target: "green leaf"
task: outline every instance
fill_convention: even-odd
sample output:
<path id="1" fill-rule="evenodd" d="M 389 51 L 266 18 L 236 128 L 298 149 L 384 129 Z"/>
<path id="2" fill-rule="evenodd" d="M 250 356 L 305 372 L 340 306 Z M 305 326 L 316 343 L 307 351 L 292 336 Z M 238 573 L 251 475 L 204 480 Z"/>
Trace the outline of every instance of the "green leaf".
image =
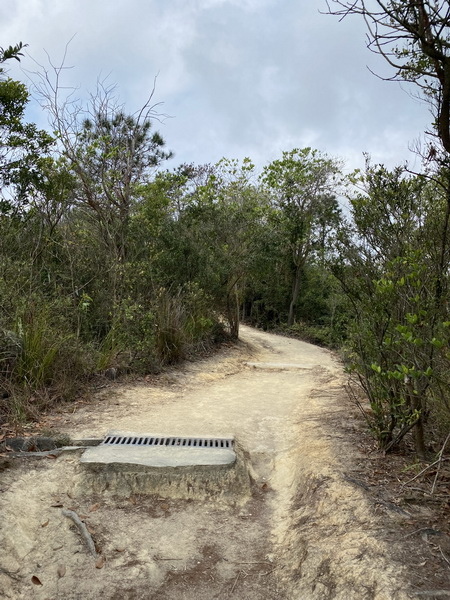
<path id="1" fill-rule="evenodd" d="M 431 341 L 431 344 L 435 347 L 439 349 L 441 349 L 445 344 L 443 341 L 438 339 L 434 337 Z"/>

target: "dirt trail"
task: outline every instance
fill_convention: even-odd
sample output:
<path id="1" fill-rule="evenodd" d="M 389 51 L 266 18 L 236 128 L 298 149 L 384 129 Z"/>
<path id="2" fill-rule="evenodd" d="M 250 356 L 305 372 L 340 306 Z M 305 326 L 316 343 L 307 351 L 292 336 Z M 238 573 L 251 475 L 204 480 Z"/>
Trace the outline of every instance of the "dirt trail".
<path id="1" fill-rule="evenodd" d="M 246 452 L 253 483 L 251 496 L 231 502 L 208 500 L 178 500 L 148 496 L 76 496 L 73 491 L 79 477 L 78 455 L 66 454 L 53 459 L 26 459 L 0 475 L 0 588 L 7 599 L 65 600 L 86 599 L 124 600 L 143 599 L 205 600 L 235 598 L 242 600 L 284 599 L 291 600 L 405 600 L 412 597 L 404 589 L 402 568 L 393 561 L 380 533 L 386 525 L 386 515 L 375 515 L 361 488 L 347 477 L 357 456 L 340 428 L 351 420 L 344 394 L 342 368 L 332 353 L 309 344 L 243 327 L 241 345 L 204 360 L 169 371 L 154 383 L 129 384 L 103 390 L 93 402 L 53 419 L 54 428 L 75 437 L 101 437 L 110 429 L 173 435 L 233 435 Z M 96 565 L 78 532 L 62 513 L 62 507 L 74 510 L 84 519 L 104 558 Z M 402 515 L 389 515 L 389 519 L 400 519 Z"/>

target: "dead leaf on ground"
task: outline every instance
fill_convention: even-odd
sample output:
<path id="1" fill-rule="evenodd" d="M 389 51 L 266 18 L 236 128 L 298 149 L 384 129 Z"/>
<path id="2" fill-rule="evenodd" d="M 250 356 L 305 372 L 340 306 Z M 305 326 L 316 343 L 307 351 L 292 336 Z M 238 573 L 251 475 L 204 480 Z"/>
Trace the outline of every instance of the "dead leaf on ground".
<path id="1" fill-rule="evenodd" d="M 36 576 L 32 576 L 31 580 L 33 584 L 38 585 L 43 585 L 39 578 Z"/>
<path id="2" fill-rule="evenodd" d="M 65 576 L 66 572 L 66 566 L 64 565 L 59 565 L 57 571 L 58 577 L 61 578 Z"/>
<path id="3" fill-rule="evenodd" d="M 97 504 L 93 504 L 89 509 L 88 508 L 89 512 L 93 512 L 97 511 L 100 507 L 100 503 L 95 503 Z"/>
<path id="4" fill-rule="evenodd" d="M 48 520 L 42 523 L 41 522 L 41 527 L 43 528 L 48 526 L 49 522 L 49 518 Z"/>
<path id="5" fill-rule="evenodd" d="M 103 556 L 100 556 L 97 560 L 95 564 L 95 567 L 98 569 L 104 568 L 103 567 L 105 563 L 105 560 Z"/>

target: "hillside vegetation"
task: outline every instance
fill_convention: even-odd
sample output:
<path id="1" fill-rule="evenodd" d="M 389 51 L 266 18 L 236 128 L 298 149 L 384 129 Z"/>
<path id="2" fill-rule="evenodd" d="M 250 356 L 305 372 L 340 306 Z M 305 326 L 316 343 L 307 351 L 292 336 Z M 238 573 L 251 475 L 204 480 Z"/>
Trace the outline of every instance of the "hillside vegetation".
<path id="1" fill-rule="evenodd" d="M 131 115 L 118 105 L 112 90 L 99 87 L 88 106 L 67 103 L 51 92 L 51 81 L 43 79 L 40 92 L 53 125 L 52 135 L 25 121 L 24 114 L 30 95 L 25 86 L 1 73 L 0 91 L 0 422 L 19 422 L 35 417 L 51 403 L 73 400 L 81 385 L 97 374 L 152 373 L 167 364 L 204 352 L 226 337 L 237 339 L 240 320 L 265 329 L 273 329 L 342 351 L 350 374 L 352 391 L 382 449 L 391 450 L 412 432 L 417 453 L 424 458 L 431 443 L 442 443 L 449 426 L 450 319 L 448 311 L 449 263 L 450 170 L 441 162 L 429 162 L 423 173 L 413 175 L 400 167 L 391 171 L 368 162 L 365 172 L 343 177 L 340 161 L 310 147 L 288 150 L 258 173 L 250 160 L 222 159 L 218 164 L 165 166 L 172 155 L 155 127 L 156 117 L 151 101 Z M 1 52 L 0 62 L 20 57 L 21 44 Z"/>

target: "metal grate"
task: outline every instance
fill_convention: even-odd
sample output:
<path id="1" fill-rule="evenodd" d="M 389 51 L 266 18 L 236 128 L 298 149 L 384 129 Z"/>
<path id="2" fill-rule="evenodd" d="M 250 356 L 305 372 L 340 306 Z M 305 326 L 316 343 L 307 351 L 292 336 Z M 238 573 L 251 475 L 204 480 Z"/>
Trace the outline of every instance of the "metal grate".
<path id="1" fill-rule="evenodd" d="M 101 445 L 128 446 L 140 447 L 145 446 L 158 446 L 175 447 L 219 449 L 233 448 L 233 439 L 225 438 L 198 438 L 176 437 L 150 436 L 133 436 L 116 434 L 118 435 L 107 435 Z"/>

